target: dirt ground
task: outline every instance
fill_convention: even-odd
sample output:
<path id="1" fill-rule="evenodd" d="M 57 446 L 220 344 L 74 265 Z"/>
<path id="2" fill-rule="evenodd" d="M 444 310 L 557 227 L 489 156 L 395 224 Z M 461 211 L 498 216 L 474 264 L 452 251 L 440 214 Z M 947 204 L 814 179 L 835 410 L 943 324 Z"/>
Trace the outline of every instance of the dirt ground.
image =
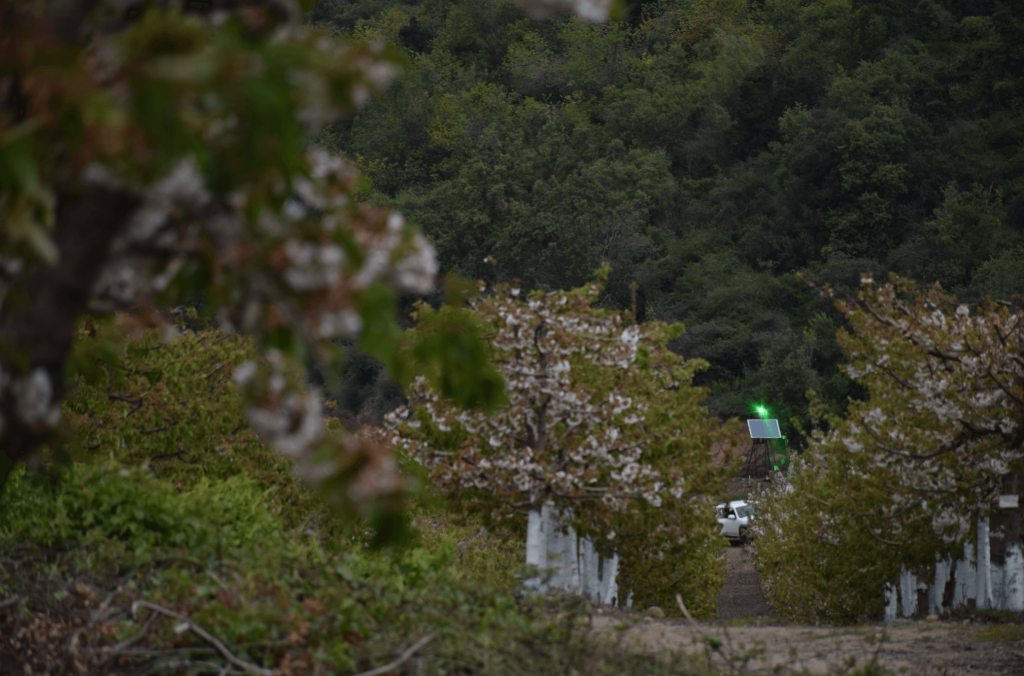
<path id="1" fill-rule="evenodd" d="M 774 608 L 765 600 L 760 587 L 759 577 L 750 557 L 749 548 L 732 546 L 726 550 L 727 577 L 723 589 L 717 600 L 717 611 L 719 620 L 731 620 L 743 618 L 773 618 L 776 614 Z"/>
<path id="2" fill-rule="evenodd" d="M 947 623 L 903 622 L 882 626 L 827 628 L 753 623 L 729 626 L 729 622 L 695 622 L 645 619 L 634 624 L 611 617 L 596 616 L 592 627 L 600 634 L 615 634 L 622 645 L 653 652 L 677 651 L 692 655 L 698 661 L 706 660 L 710 645 L 720 641 L 720 651 L 711 651 L 710 662 L 727 672 L 740 671 L 745 663 L 747 673 L 796 674 L 835 674 L 867 665 L 874 659 L 893 673 L 903 676 L 1024 676 L 1024 652 L 1021 641 L 1010 643 L 985 640 L 985 627 Z M 731 658 L 731 669 L 725 657 Z"/>

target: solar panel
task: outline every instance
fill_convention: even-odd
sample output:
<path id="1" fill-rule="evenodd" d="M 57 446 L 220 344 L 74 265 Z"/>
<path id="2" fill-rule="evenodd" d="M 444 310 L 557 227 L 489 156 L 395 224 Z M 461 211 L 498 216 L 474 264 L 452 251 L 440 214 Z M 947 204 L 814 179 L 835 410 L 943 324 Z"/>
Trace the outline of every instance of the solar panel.
<path id="1" fill-rule="evenodd" d="M 779 424 L 777 419 L 749 419 L 747 423 L 750 436 L 753 439 L 778 438 L 782 438 Z"/>

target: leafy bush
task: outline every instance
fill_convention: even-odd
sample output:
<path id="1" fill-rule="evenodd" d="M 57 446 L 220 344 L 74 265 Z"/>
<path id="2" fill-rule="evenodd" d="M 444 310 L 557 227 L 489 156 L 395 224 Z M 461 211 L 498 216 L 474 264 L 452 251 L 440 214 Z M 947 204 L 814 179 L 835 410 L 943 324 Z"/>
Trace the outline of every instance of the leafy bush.
<path id="1" fill-rule="evenodd" d="M 144 469 L 181 490 L 189 490 L 206 480 L 222 480 L 238 475 L 251 478 L 262 491 L 273 490 L 275 498 L 270 504 L 289 527 L 299 524 L 321 503 L 291 477 L 292 462 L 267 448 L 249 426 L 230 378 L 234 368 L 255 356 L 251 339 L 214 330 L 185 329 L 174 340 L 165 340 L 161 331 L 148 331 L 134 339 L 124 322 L 87 320 L 79 328 L 69 393 L 64 408 L 67 448 L 73 458 L 89 462 L 113 456 L 128 469 Z M 337 420 L 327 420 L 328 429 L 339 426 Z"/>
<path id="2" fill-rule="evenodd" d="M 656 606 L 664 610 L 669 617 L 682 615 L 675 597 L 677 593 L 683 600 L 688 612 L 694 617 L 705 618 L 715 617 L 717 612 L 717 601 L 726 580 L 726 568 L 722 561 L 724 543 L 720 537 L 707 538 L 698 536 L 685 548 L 679 547 L 685 554 L 675 554 L 658 557 L 649 551 L 645 552 L 642 541 L 629 548 L 620 565 L 618 580 L 620 588 L 633 591 L 633 607 L 640 609 Z"/>
<path id="3" fill-rule="evenodd" d="M 413 641 L 436 631 L 439 636 L 420 652 L 422 673 L 563 674 L 576 667 L 598 674 L 651 673 L 671 662 L 683 673 L 684 660 L 636 657 L 590 636 L 585 604 L 557 600 L 524 608 L 510 593 L 518 557 L 502 539 L 476 532 L 471 551 L 466 548 L 470 525 L 453 525 L 448 518 L 420 508 L 417 519 L 426 524 L 414 544 L 402 550 L 369 551 L 357 538 L 330 552 L 316 527 L 287 528 L 266 504 L 267 496 L 247 477 L 205 480 L 181 494 L 166 481 L 108 462 L 73 466 L 56 488 L 44 477 L 22 467 L 5 490 L 6 520 L 0 538 L 3 562 L 21 561 L 17 570 L 4 565 L 0 581 L 0 595 L 27 594 L 30 608 L 52 607 L 53 600 L 38 594 L 45 581 L 57 576 L 56 597 L 64 597 L 69 586 L 78 594 L 93 592 L 81 580 L 100 590 L 110 590 L 115 608 L 142 598 L 185 615 L 224 642 L 237 657 L 258 665 L 273 666 L 286 674 L 308 673 L 315 665 L 337 672 L 360 671 L 385 662 Z M 179 636 L 164 622 L 139 644 L 156 653 L 174 647 L 174 659 L 210 663 L 207 646 L 190 635 Z M 140 636 L 140 621 L 101 625 L 100 646 Z M 35 546 L 45 551 L 41 560 L 30 555 Z M 506 570 L 495 570 L 495 562 L 505 562 Z M 160 659 L 150 665 L 161 672 Z"/>
<path id="4" fill-rule="evenodd" d="M 203 478 L 190 490 L 180 493 L 167 483 L 156 480 L 140 470 L 129 470 L 111 462 L 92 465 L 75 464 L 60 476 L 55 484 L 22 468 L 15 470 L 4 496 L 4 520 L 0 527 L 0 543 L 10 546 L 18 542 L 31 542 L 50 547 L 69 547 L 78 542 L 88 543 L 107 539 L 119 543 L 129 559 L 124 565 L 147 564 L 156 550 L 184 550 L 193 552 L 214 546 L 221 552 L 272 546 L 271 539 L 282 529 L 279 520 L 269 511 L 255 482 L 242 475 L 215 482 Z"/>
<path id="5" fill-rule="evenodd" d="M 786 482 L 780 476 L 771 492 L 749 498 L 759 517 L 750 525 L 755 537 L 751 550 L 765 596 L 781 617 L 795 622 L 815 624 L 852 624 L 878 620 L 883 611 L 883 587 L 886 582 L 896 579 L 900 569 L 900 553 L 871 538 L 853 524 L 848 511 L 856 509 L 855 501 L 846 497 L 843 473 L 824 465 L 819 458 L 798 457 L 791 464 Z"/>

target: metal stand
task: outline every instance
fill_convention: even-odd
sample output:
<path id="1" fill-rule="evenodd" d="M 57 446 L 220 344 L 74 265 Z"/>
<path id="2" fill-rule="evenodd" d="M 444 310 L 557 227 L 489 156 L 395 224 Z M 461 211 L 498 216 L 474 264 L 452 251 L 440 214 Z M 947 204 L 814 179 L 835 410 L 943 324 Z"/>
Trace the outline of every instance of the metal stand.
<path id="1" fill-rule="evenodd" d="M 755 459 L 757 457 L 759 447 L 763 447 L 763 459 L 764 477 L 765 481 L 769 481 L 773 463 L 772 451 L 767 439 L 759 438 L 755 438 L 745 464 L 745 472 L 748 477 L 752 476 L 751 471 L 757 468 L 758 464 Z"/>

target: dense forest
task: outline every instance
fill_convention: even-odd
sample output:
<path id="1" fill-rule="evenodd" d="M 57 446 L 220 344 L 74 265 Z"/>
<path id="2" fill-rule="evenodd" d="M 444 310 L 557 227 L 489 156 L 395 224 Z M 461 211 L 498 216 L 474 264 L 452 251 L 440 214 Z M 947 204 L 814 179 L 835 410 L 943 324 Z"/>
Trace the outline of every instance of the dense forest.
<path id="1" fill-rule="evenodd" d="M 394 85 L 361 112 L 327 128 L 314 141 L 355 160 L 372 181 L 364 199 L 398 208 L 435 242 L 444 271 L 493 282 L 520 278 L 528 287 L 569 288 L 587 281 L 603 260 L 614 266 L 604 303 L 611 307 L 630 307 L 630 284 L 636 282 L 640 317 L 684 322 L 688 330 L 671 348 L 711 364 L 696 382 L 711 389 L 710 408 L 721 415 L 745 414 L 754 400 L 767 403 L 780 420 L 807 419 L 807 391 L 813 389 L 835 413 L 860 392 L 838 367 L 843 357 L 834 336 L 842 316 L 807 283 L 830 284 L 840 297 L 854 293 L 864 270 L 882 278 L 891 271 L 925 284 L 935 282 L 967 302 L 1024 291 L 1024 3 L 996 0 L 632 0 L 620 20 L 597 26 L 568 16 L 536 23 L 507 0 L 321 0 L 305 20 L 342 34 L 385 40 L 405 51 L 406 67 Z"/>

